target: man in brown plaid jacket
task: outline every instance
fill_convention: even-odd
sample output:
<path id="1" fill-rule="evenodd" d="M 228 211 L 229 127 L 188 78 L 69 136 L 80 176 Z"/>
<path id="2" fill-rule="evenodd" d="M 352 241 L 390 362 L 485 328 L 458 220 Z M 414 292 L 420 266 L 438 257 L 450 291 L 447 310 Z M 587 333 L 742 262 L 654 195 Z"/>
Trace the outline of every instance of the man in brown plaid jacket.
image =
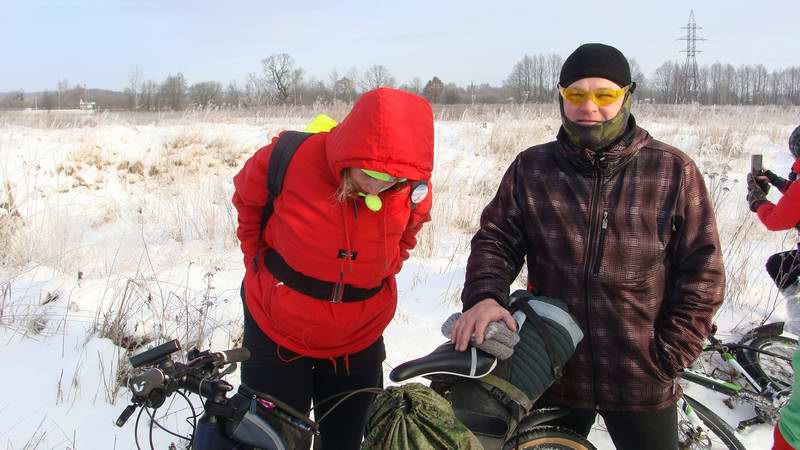
<path id="1" fill-rule="evenodd" d="M 565 301 L 586 335 L 565 367 L 563 377 L 548 390 L 539 402 L 573 407 L 576 411 L 555 424 L 587 436 L 598 412 L 602 416 L 616 447 L 622 449 L 677 449 L 676 401 L 681 392 L 675 378 L 697 358 L 723 298 L 725 277 L 714 213 L 702 176 L 694 162 L 680 150 L 652 138 L 630 115 L 633 84 L 627 59 L 618 49 L 602 44 L 584 44 L 566 59 L 559 78 L 562 127 L 554 141 L 522 151 L 506 172 L 496 194 L 481 215 L 480 230 L 474 235 L 462 297 L 465 312 L 454 327 L 453 338 L 459 351 L 466 349 L 471 336 L 481 343 L 487 323 L 503 319 L 512 329 L 516 327 L 505 306 L 510 286 L 527 258 L 529 290 Z"/>

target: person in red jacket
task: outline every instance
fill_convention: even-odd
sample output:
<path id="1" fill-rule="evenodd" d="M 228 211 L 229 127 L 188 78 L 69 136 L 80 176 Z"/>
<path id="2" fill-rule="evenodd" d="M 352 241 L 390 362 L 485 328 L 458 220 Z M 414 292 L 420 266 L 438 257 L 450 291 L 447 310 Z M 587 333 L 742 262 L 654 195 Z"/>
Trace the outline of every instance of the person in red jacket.
<path id="1" fill-rule="evenodd" d="M 748 191 L 747 199 L 751 210 L 757 214 L 760 221 L 769 231 L 780 231 L 796 228 L 800 231 L 800 184 L 795 180 L 800 172 L 800 125 L 790 135 L 789 148 L 795 159 L 788 180 L 768 170 L 763 171 L 759 176 L 747 175 Z M 767 262 L 766 268 L 780 290 L 786 302 L 787 318 L 783 329 L 796 334 L 800 334 L 800 266 L 800 252 L 796 249 L 772 255 Z M 790 400 L 781 410 L 779 423 L 774 428 L 773 450 L 790 450 L 800 447 L 800 399 L 795 385 Z M 778 203 L 774 204 L 766 199 L 770 184 L 783 193 Z M 800 363 L 800 354 L 797 350 L 793 356 L 793 367 L 796 373 Z"/>
<path id="2" fill-rule="evenodd" d="M 327 397 L 357 389 L 382 386 L 382 363 L 386 356 L 382 333 L 394 315 L 397 302 L 396 275 L 415 246 L 417 233 L 430 218 L 432 199 L 430 181 L 433 164 L 433 114 L 426 100 L 413 94 L 385 87 L 362 94 L 345 119 L 329 131 L 311 135 L 298 148 L 287 168 L 282 189 L 274 202 L 274 210 L 259 241 L 260 219 L 268 195 L 267 177 L 270 154 L 278 138 L 256 152 L 234 178 L 235 193 L 232 201 L 238 212 L 238 234 L 246 268 L 242 290 L 244 309 L 244 345 L 253 356 L 242 365 L 242 382 L 252 388 L 274 396 L 303 412 Z M 323 449 L 358 449 L 372 396 L 360 394 L 348 398 L 320 423 Z M 314 410 L 319 419 L 335 401 Z"/>
<path id="3" fill-rule="evenodd" d="M 789 181 L 768 170 L 763 171 L 762 175 L 755 177 L 751 174 L 747 175 L 748 191 L 748 200 L 751 210 L 757 214 L 761 222 L 771 231 L 787 230 L 794 227 L 800 223 L 800 183 L 795 182 L 797 176 L 800 172 L 800 126 L 794 130 L 789 140 L 790 150 L 795 158 Z M 769 185 L 776 187 L 783 195 L 776 205 L 766 199 L 769 189 Z"/>

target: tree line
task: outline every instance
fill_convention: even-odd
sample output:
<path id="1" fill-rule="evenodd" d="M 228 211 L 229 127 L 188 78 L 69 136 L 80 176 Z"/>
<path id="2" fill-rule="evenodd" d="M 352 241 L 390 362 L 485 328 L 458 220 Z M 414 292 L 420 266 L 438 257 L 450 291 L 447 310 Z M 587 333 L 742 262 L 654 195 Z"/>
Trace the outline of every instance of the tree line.
<path id="1" fill-rule="evenodd" d="M 56 89 L 30 95 L 20 90 L 9 93 L 0 99 L 0 107 L 8 109 L 30 108 L 47 109 L 77 108 L 81 100 L 95 102 L 98 109 L 124 109 L 148 111 L 181 110 L 191 107 L 204 108 L 215 106 L 242 108 L 262 107 L 272 105 L 308 105 L 316 103 L 351 102 L 362 92 L 384 86 L 400 88 L 425 97 L 433 104 L 449 104 L 548 103 L 557 101 L 557 84 L 563 58 L 556 54 L 525 55 L 513 65 L 510 73 L 499 87 L 485 83 L 462 86 L 433 77 L 425 81 L 417 77 L 401 85 L 384 65 L 373 65 L 362 72 L 354 68 L 344 73 L 332 70 L 326 81 L 306 76 L 306 71 L 297 65 L 291 55 L 282 52 L 261 60 L 261 72 L 249 73 L 242 84 L 234 80 L 225 85 L 218 81 L 203 81 L 191 84 L 182 73 L 168 75 L 163 81 L 145 80 L 139 67 L 132 68 L 124 92 L 90 89 L 77 85 L 71 88 L 66 80 L 59 80 Z M 646 77 L 636 60 L 630 59 L 632 76 L 638 84 L 636 100 L 657 103 L 746 104 L 775 104 L 800 105 L 800 66 L 770 71 L 761 64 L 735 66 L 718 62 L 697 68 L 697 85 L 692 92 L 687 91 L 688 82 L 684 62 L 666 61 L 655 69 L 651 77 Z"/>

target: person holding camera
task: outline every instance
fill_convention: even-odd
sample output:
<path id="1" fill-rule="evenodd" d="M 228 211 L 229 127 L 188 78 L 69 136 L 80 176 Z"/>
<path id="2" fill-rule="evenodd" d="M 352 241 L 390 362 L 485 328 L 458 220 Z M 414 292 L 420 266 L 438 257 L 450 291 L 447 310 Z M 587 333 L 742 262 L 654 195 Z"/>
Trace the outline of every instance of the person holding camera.
<path id="1" fill-rule="evenodd" d="M 756 213 L 762 224 L 770 231 L 782 231 L 795 228 L 800 232 L 800 183 L 795 182 L 800 171 L 800 125 L 791 134 L 789 141 L 789 149 L 795 160 L 787 180 L 769 170 L 757 169 L 747 175 L 748 192 L 747 199 L 751 211 Z M 777 253 L 769 258 L 766 264 L 766 269 L 785 299 L 787 316 L 783 330 L 800 335 L 800 284 L 797 280 L 800 276 L 800 256 L 797 248 L 789 251 Z M 780 411 L 781 418 L 774 430 L 774 439 L 773 450 L 788 450 L 800 448 L 800 397 L 796 394 L 800 388 L 800 380 L 795 379 L 792 396 L 786 406 Z M 776 188 L 783 194 L 776 205 L 765 198 L 771 186 Z M 793 353 L 792 362 L 795 374 L 800 367 L 800 350 Z"/>

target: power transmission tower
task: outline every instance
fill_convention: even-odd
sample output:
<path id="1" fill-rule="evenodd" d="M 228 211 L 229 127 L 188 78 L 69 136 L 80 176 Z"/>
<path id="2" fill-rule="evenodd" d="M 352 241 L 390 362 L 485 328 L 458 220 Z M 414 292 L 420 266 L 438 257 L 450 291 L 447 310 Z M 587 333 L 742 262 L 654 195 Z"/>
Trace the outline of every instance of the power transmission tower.
<path id="1" fill-rule="evenodd" d="M 691 9 L 688 24 L 680 29 L 686 29 L 686 36 L 676 39 L 686 41 L 686 49 L 680 51 L 686 54 L 686 59 L 683 71 L 683 80 L 681 88 L 678 93 L 679 97 L 679 101 L 689 103 L 699 101 L 699 89 L 700 91 L 698 68 L 695 54 L 703 50 L 696 50 L 696 41 L 705 41 L 706 39 L 697 37 L 697 30 L 703 28 L 697 26 L 695 19 L 693 10 Z"/>

